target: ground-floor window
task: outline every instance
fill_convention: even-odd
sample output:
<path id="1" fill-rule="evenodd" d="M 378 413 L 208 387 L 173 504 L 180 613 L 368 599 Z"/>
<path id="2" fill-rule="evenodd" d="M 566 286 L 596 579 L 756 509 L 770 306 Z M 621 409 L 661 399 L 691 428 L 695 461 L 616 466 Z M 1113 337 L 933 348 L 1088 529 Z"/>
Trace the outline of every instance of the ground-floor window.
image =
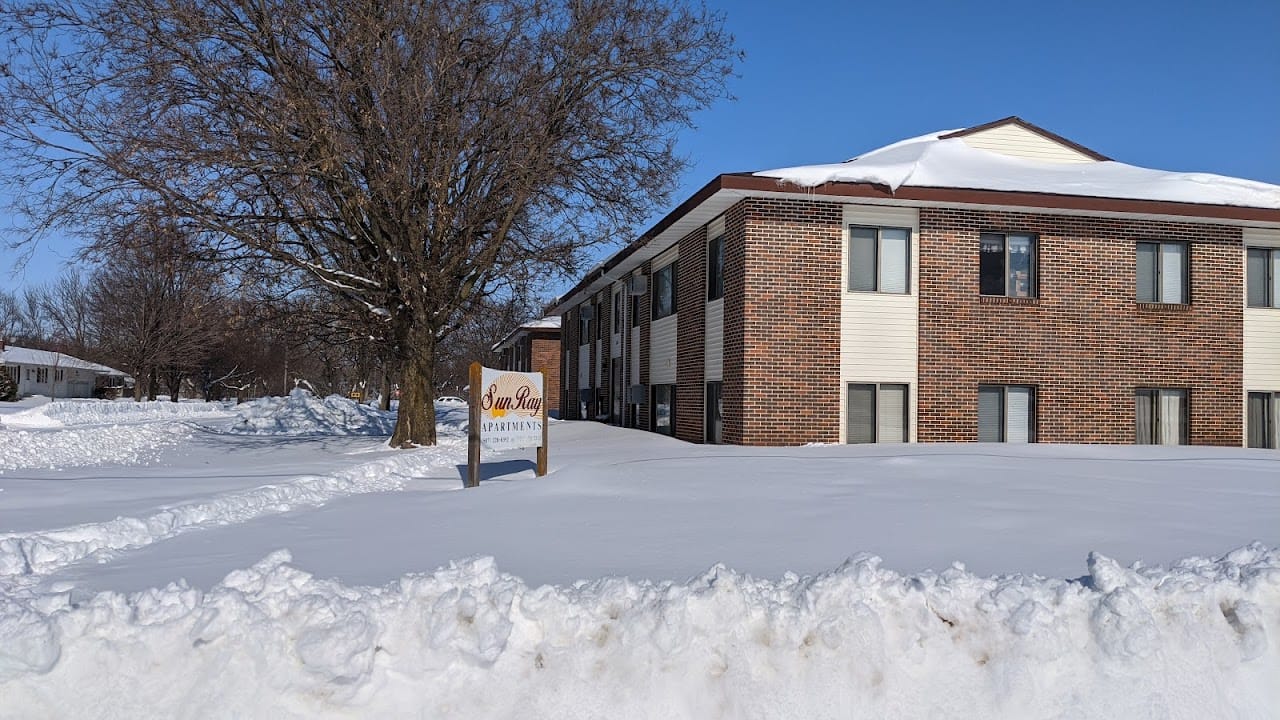
<path id="1" fill-rule="evenodd" d="M 847 388 L 847 405 L 848 423 L 846 437 L 848 443 L 873 443 L 906 442 L 909 437 L 908 384 L 897 384 L 850 383 Z"/>
<path id="2" fill-rule="evenodd" d="M 1152 388 L 1138 388 L 1135 392 L 1136 440 L 1137 444 L 1161 444 L 1166 445 L 1189 444 L 1188 402 L 1187 391 L 1182 389 Z"/>
<path id="3" fill-rule="evenodd" d="M 1280 392 L 1249 392 L 1247 408 L 1247 429 L 1248 447 L 1277 449 L 1280 445 L 1280 431 L 1277 414 L 1280 410 Z"/>
<path id="4" fill-rule="evenodd" d="M 1035 442 L 1036 394 L 1034 386 L 1018 385 L 978 385 L 978 441 L 983 442 L 997 442 L 1022 443 Z"/>
<path id="5" fill-rule="evenodd" d="M 48 383 L 49 379 L 49 368 L 36 368 L 36 377 L 35 381 L 38 383 Z"/>
<path id="6" fill-rule="evenodd" d="M 713 381 L 706 383 L 706 423 L 705 427 L 706 437 L 706 442 L 710 444 L 720 444 L 722 440 L 723 417 L 722 396 L 722 381 Z"/>
<path id="7" fill-rule="evenodd" d="M 671 384 L 652 386 L 652 431 L 669 435 L 674 435 L 675 421 L 675 385 Z"/>
<path id="8" fill-rule="evenodd" d="M 8 375 L 15 384 L 21 381 L 21 368 L 17 366 L 10 366 L 5 368 Z"/>

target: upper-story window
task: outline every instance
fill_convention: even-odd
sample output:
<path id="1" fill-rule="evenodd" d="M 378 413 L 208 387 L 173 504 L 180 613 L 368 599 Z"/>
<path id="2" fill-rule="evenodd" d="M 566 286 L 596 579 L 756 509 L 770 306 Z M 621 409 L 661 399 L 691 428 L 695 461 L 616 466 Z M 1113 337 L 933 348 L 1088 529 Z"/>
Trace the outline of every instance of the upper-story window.
<path id="1" fill-rule="evenodd" d="M 579 344 L 583 345 L 588 344 L 590 338 L 592 310 L 591 305 L 585 304 L 578 308 L 579 324 Z"/>
<path id="2" fill-rule="evenodd" d="M 676 314 L 676 263 L 674 261 L 653 273 L 652 319 L 656 320 Z"/>
<path id="3" fill-rule="evenodd" d="M 621 332 L 623 325 L 623 304 L 622 300 L 623 294 L 620 289 L 613 294 L 612 313 L 612 323 L 613 333 L 617 334 Z"/>
<path id="4" fill-rule="evenodd" d="M 909 289 L 910 245 L 910 230 L 906 228 L 886 228 L 849 226 L 849 290 L 854 291 L 893 293 L 907 293 Z"/>
<path id="5" fill-rule="evenodd" d="M 724 291 L 723 264 L 723 234 L 712 239 L 708 242 L 707 257 L 707 297 L 708 301 L 719 299 L 723 297 Z"/>
<path id="6" fill-rule="evenodd" d="M 1247 258 L 1247 270 L 1248 306 L 1253 307 L 1280 307 L 1280 248 L 1249 248 Z"/>
<path id="7" fill-rule="evenodd" d="M 1188 248 L 1184 242 L 1137 242 L 1137 302 L 1176 304 L 1186 304 L 1188 300 Z"/>
<path id="8" fill-rule="evenodd" d="M 982 233 L 980 237 L 980 291 L 982 295 L 1030 298 L 1037 296 L 1038 288 L 1036 246 L 1036 236 L 1031 234 L 1018 234 Z"/>

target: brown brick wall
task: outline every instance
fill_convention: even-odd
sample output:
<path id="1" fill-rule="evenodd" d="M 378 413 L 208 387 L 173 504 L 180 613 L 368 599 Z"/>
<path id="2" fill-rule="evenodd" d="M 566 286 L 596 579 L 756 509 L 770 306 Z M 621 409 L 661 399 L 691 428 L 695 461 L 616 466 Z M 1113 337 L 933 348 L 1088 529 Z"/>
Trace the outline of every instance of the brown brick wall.
<path id="1" fill-rule="evenodd" d="M 743 377 L 744 355 L 744 323 L 746 222 L 748 201 L 737 202 L 725 214 L 725 232 L 723 243 L 723 264 L 724 278 L 722 400 L 723 416 L 722 441 L 729 444 L 744 444 L 743 407 L 744 392 Z"/>
<path id="2" fill-rule="evenodd" d="M 676 437 L 683 440 L 700 443 L 704 441 L 705 405 L 704 400 L 705 354 L 706 262 L 706 227 L 702 226 L 680 241 L 677 271 L 677 338 Z"/>
<path id="3" fill-rule="evenodd" d="M 532 370 L 540 372 L 544 372 L 547 384 L 546 395 L 548 402 L 548 412 L 558 413 L 562 407 L 560 403 L 561 393 L 561 374 L 562 352 L 559 338 L 550 334 L 536 334 L 530 336 L 529 341 L 531 346 Z"/>
<path id="4" fill-rule="evenodd" d="M 726 440 L 751 445 L 783 445 L 838 441 L 840 332 L 841 286 L 841 205 L 832 203 L 752 198 L 744 201 L 745 231 L 740 245 L 731 230 L 726 246 L 734 249 L 726 254 L 726 396 L 740 392 L 739 422 L 726 421 Z M 730 334 L 743 347 L 731 351 Z M 742 282 L 728 280 L 739 274 Z"/>
<path id="5" fill-rule="evenodd" d="M 1133 443 L 1134 439 L 1134 389 L 1141 386 L 1189 389 L 1191 443 L 1241 445 L 1242 349 L 1242 273 L 1240 229 L 1222 226 L 922 207 L 920 212 L 919 439 L 923 441 L 971 441 L 977 438 L 977 387 L 980 383 L 1037 385 L 1039 442 Z M 1028 302 L 981 298 L 978 291 L 979 234 L 984 231 L 1038 233 L 1039 298 Z M 1174 240 L 1190 242 L 1190 304 L 1186 306 L 1143 306 L 1136 303 L 1136 249 L 1137 240 Z"/>

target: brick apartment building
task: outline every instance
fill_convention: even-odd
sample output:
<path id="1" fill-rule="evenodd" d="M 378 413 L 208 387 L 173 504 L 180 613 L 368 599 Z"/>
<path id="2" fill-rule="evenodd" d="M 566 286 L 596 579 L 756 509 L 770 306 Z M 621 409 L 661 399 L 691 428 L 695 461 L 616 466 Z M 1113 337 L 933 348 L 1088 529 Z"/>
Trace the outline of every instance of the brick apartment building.
<path id="1" fill-rule="evenodd" d="M 498 355 L 498 369 L 525 372 L 544 372 L 546 376 L 548 412 L 550 416 L 559 417 L 561 405 L 561 318 L 557 316 L 544 318 L 526 323 L 514 329 L 491 349 Z"/>
<path id="2" fill-rule="evenodd" d="M 967 129 L 913 138 L 841 163 L 716 177 L 647 232 L 581 279 L 551 310 L 563 319 L 563 416 L 664 432 L 686 441 L 768 445 L 832 442 L 973 441 L 1205 444 L 1276 448 L 1280 403 L 1280 186 L 1205 174 L 1169 173 L 1124 165 L 1015 117 Z"/>

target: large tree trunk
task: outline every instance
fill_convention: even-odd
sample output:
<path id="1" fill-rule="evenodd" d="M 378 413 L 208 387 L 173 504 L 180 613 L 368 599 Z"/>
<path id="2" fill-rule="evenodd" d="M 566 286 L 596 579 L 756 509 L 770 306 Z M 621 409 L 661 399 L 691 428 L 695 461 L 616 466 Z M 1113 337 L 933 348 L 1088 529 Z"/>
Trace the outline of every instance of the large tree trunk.
<path id="1" fill-rule="evenodd" d="M 391 372 L 389 364 L 385 363 L 382 365 L 381 378 L 380 409 L 385 412 L 391 410 L 391 385 Z"/>
<path id="2" fill-rule="evenodd" d="M 434 335 L 425 332 L 426 337 L 417 339 L 403 346 L 413 349 L 403 365 L 397 423 L 390 444 L 397 448 L 408 448 L 425 445 L 435 445 L 437 439 L 434 406 L 434 370 L 435 358 Z"/>
<path id="3" fill-rule="evenodd" d="M 158 380 L 158 373 L 156 367 L 152 367 L 148 370 L 147 379 L 147 399 L 152 402 L 156 401 L 159 381 Z"/>

